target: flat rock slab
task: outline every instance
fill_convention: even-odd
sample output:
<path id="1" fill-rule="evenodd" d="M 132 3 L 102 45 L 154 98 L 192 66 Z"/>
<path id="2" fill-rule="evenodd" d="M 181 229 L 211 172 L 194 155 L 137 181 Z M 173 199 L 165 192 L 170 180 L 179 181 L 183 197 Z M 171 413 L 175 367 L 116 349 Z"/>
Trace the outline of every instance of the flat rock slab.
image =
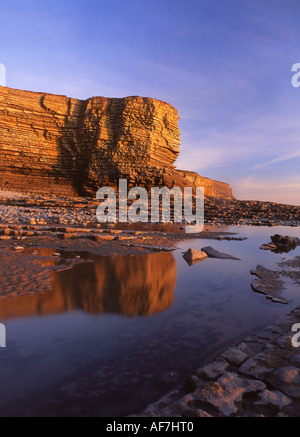
<path id="1" fill-rule="evenodd" d="M 208 257 L 221 259 L 225 259 L 240 260 L 240 258 L 235 257 L 229 254 L 223 253 L 218 251 L 212 247 L 210 246 L 200 249 L 204 252 L 206 253 Z"/>
<path id="2" fill-rule="evenodd" d="M 272 251 L 277 249 L 277 246 L 275 244 L 271 243 L 269 243 L 261 245 L 260 249 L 263 250 L 270 250 Z"/>
<path id="3" fill-rule="evenodd" d="M 221 356 L 230 363 L 236 365 L 241 365 L 248 357 L 247 353 L 244 351 L 245 349 L 243 346 L 246 346 L 242 344 L 243 345 L 239 347 L 232 347 L 226 350 Z"/>
<path id="4" fill-rule="evenodd" d="M 281 278 L 280 272 L 276 271 L 270 270 L 260 265 L 258 265 L 255 270 L 251 270 L 251 274 L 258 277 L 258 279 L 255 279 L 251 284 L 252 289 L 254 292 L 266 295 L 266 297 L 276 303 L 287 304 L 290 302 L 288 300 L 282 296 L 282 292 L 285 288 L 283 281 L 279 278 Z"/>
<path id="5" fill-rule="evenodd" d="M 252 393 L 254 394 L 266 389 L 266 385 L 260 381 L 240 378 L 237 374 L 228 372 L 221 377 L 215 382 L 210 382 L 194 392 L 194 400 L 199 402 L 199 405 L 203 405 L 204 409 L 209 407 L 225 416 L 229 416 L 238 412 L 238 405 L 243 399 L 244 395 Z"/>
<path id="6" fill-rule="evenodd" d="M 199 377 L 203 377 L 209 380 L 211 380 L 215 379 L 219 377 L 225 373 L 229 366 L 229 364 L 226 360 L 222 358 L 218 358 L 211 363 L 199 369 L 196 373 Z"/>
<path id="7" fill-rule="evenodd" d="M 300 306 L 292 311 L 277 323 L 267 327 L 262 331 L 247 338 L 217 355 L 211 363 L 197 369 L 189 379 L 189 384 L 178 390 L 172 392 L 157 402 L 147 407 L 142 413 L 132 417 L 253 417 L 299 417 L 300 405 L 300 361 L 299 350 L 292 346 L 292 334 L 290 330 L 294 323 L 298 323 L 300 318 Z"/>
<path id="8" fill-rule="evenodd" d="M 281 392 L 276 390 L 272 391 L 270 391 L 266 389 L 259 394 L 260 400 L 254 404 L 258 405 L 269 405 L 279 408 L 277 409 L 282 409 L 282 408 L 291 404 L 292 403 L 292 399 L 286 396 L 282 393 Z"/>

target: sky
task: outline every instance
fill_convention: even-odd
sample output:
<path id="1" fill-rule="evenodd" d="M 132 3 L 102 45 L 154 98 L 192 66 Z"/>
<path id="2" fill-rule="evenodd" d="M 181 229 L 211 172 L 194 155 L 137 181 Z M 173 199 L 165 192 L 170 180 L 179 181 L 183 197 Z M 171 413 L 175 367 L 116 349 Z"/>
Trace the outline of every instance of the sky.
<path id="1" fill-rule="evenodd" d="M 61 94 L 76 98 L 85 99 L 93 96 L 120 97 L 135 95 L 154 98 L 168 102 L 178 110 L 181 135 L 181 153 L 175 164 L 178 168 L 195 171 L 204 176 L 231 184 L 235 196 L 240 199 L 263 200 L 300 205 L 300 88 L 292 86 L 292 66 L 300 61 L 300 0 L 75 0 L 0 0 L 0 62 L 6 69 L 6 85 L 13 88 Z M 3 66 L 0 70 L 0 84 L 4 74 Z"/>

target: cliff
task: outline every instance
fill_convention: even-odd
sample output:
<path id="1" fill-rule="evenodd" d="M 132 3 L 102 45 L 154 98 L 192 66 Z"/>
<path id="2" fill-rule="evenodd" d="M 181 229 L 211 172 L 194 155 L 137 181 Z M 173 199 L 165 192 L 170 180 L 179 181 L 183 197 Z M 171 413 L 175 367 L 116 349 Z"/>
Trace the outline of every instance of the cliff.
<path id="1" fill-rule="evenodd" d="M 194 172 L 186 171 L 182 170 L 178 170 L 178 174 L 179 173 L 188 181 L 190 186 L 203 187 L 207 196 L 213 197 L 217 197 L 228 199 L 233 199 L 232 189 L 230 185 L 226 183 L 217 181 L 201 176 Z"/>
<path id="2" fill-rule="evenodd" d="M 92 195 L 103 185 L 115 186 L 120 178 L 127 178 L 130 186 L 190 186 L 192 181 L 200 182 L 205 180 L 206 196 L 233 197 L 229 185 L 209 180 L 189 172 L 178 171 L 174 165 L 179 154 L 180 136 L 178 125 L 178 113 L 171 105 L 155 99 L 138 97 L 114 98 L 95 97 L 85 100 L 79 100 L 62 96 L 0 87 L 0 188 L 28 191 L 51 192 L 57 194 Z"/>

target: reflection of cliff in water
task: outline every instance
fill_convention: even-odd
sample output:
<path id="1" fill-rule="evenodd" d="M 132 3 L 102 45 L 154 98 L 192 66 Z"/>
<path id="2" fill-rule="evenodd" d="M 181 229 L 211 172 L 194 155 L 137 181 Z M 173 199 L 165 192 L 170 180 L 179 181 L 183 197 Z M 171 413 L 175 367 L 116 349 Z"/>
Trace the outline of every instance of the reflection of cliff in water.
<path id="1" fill-rule="evenodd" d="M 71 269 L 54 274 L 53 285 L 51 291 L 45 293 L 2 300 L 0 306 L 0 319 L 38 315 L 55 314 L 77 310 L 82 310 L 88 313 L 96 314 L 103 313 L 115 313 L 128 316 L 142 316 L 154 314 L 165 310 L 173 304 L 177 273 L 175 260 L 171 253 L 157 253 L 148 255 L 119 257 L 98 257 L 91 263 L 80 264 Z"/>

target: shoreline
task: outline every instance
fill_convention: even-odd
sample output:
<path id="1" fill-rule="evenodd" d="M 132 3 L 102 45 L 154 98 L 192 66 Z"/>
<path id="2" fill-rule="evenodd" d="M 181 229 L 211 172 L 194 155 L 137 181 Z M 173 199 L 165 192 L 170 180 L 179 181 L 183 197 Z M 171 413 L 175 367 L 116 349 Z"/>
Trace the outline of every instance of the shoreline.
<path id="1" fill-rule="evenodd" d="M 221 201 L 205 225 L 204 231 L 198 234 L 186 234 L 182 225 L 162 224 L 121 226 L 121 224 L 101 225 L 92 220 L 85 222 L 84 220 L 94 215 L 95 202 L 61 198 L 24 198 L 19 195 L 3 198 L 0 191 L 0 254 L 5 262 L 1 264 L 3 288 L 7 287 L 8 293 L 0 295 L 0 299 L 12 298 L 21 294 L 29 295 L 50 289 L 49 272 L 68 269 L 79 263 L 89 261 L 89 256 L 120 256 L 145 255 L 157 252 L 175 251 L 177 242 L 190 239 L 243 240 L 234 233 L 221 230 L 223 223 L 219 215 L 224 205 Z M 291 346 L 291 328 L 294 323 L 300 322 L 300 306 L 294 309 L 277 323 L 265 328 L 261 332 L 242 339 L 216 355 L 204 366 L 195 370 L 185 383 L 142 411 L 129 417 L 215 417 L 266 416 L 287 417 L 300 415 L 300 356 L 297 349 Z M 291 212 L 288 206 L 284 205 L 286 216 L 270 217 L 264 220 L 256 215 L 248 223 L 241 221 L 236 223 L 234 210 L 227 209 L 227 225 L 242 224 L 274 227 L 274 234 L 278 225 L 300 226 L 298 215 L 291 221 Z M 10 266 L 14 266 L 18 272 L 11 270 L 16 279 L 8 286 L 11 280 L 7 278 Z M 27 268 L 35 278 L 24 287 L 29 275 L 23 272 Z M 299 211 L 300 207 L 291 206 Z M 300 259 L 296 267 L 300 267 Z"/>
<path id="2" fill-rule="evenodd" d="M 50 195 L 38 195 L 30 193 L 23 193 L 12 191 L 0 190 L 0 223 L 5 222 L 9 224 L 14 224 L 27 225 L 31 224 L 40 225 L 52 225 L 93 227 L 99 225 L 96 216 L 96 210 L 99 205 L 99 201 L 95 198 L 81 197 L 66 197 Z M 300 226 L 300 206 L 294 205 L 279 204 L 274 202 L 252 201 L 244 201 L 236 199 L 223 199 L 208 197 L 205 200 L 205 225 L 233 225 L 272 226 Z M 181 224 L 176 224 L 179 228 Z M 148 225 L 150 222 L 142 225 Z"/>
<path id="3" fill-rule="evenodd" d="M 297 306 L 277 322 L 247 336 L 218 353 L 205 365 L 198 368 L 186 379 L 185 383 L 171 391 L 156 402 L 149 405 L 140 412 L 128 417 L 299 417 L 300 411 L 300 350 L 292 345 L 292 339 L 295 334 L 291 332 L 293 325 L 300 322 L 300 306 Z"/>

